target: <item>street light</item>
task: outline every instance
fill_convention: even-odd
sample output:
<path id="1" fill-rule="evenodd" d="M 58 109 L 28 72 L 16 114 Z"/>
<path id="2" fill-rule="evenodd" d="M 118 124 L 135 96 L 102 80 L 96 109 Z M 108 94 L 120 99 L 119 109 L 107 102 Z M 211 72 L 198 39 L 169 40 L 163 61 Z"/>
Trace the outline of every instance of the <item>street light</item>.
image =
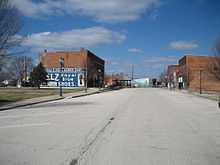
<path id="1" fill-rule="evenodd" d="M 200 94 L 202 94 L 202 78 L 201 80 L 202 76 L 202 67 L 200 67 L 199 70 L 199 77 L 200 83 L 199 81 L 200 86 L 199 84 L 200 88 Z"/>
<path id="2" fill-rule="evenodd" d="M 59 77 L 60 85 L 59 96 L 62 97 L 63 97 L 62 92 L 62 86 L 61 81 L 62 83 L 62 76 L 61 78 L 62 74 L 62 69 L 64 66 L 64 58 L 60 58 L 59 60 L 60 66 L 60 79 Z"/>
<path id="3" fill-rule="evenodd" d="M 99 89 L 99 91 L 101 87 L 100 86 L 100 77 L 101 69 L 98 69 L 98 77 Z"/>
<path id="4" fill-rule="evenodd" d="M 165 78 L 165 87 L 168 87 L 168 76 L 167 75 L 163 78 Z"/>

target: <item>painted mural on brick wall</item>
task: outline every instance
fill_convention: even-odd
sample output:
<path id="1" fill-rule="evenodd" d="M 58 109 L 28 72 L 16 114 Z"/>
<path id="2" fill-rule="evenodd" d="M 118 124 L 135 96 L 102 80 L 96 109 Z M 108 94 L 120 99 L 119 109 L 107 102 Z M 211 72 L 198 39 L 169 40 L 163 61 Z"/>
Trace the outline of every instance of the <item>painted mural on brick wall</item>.
<path id="1" fill-rule="evenodd" d="M 85 82 L 84 75 L 85 75 L 82 69 L 64 68 L 63 67 L 62 72 L 60 75 L 59 68 L 55 68 L 51 69 L 47 69 L 48 74 L 47 77 L 47 84 L 41 86 L 44 87 L 61 87 L 59 86 L 66 87 L 85 87 Z"/>

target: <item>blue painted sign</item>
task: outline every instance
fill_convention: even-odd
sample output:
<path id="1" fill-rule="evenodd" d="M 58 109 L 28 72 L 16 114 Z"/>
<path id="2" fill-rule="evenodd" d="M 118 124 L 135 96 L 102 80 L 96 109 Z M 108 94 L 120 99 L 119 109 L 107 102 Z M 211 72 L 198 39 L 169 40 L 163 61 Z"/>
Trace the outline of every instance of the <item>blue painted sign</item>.
<path id="1" fill-rule="evenodd" d="M 84 73 L 80 72 L 62 72 L 61 76 L 59 72 L 48 72 L 47 79 L 47 85 L 43 86 L 42 84 L 42 87 L 61 87 L 59 86 L 66 87 L 85 87 Z"/>

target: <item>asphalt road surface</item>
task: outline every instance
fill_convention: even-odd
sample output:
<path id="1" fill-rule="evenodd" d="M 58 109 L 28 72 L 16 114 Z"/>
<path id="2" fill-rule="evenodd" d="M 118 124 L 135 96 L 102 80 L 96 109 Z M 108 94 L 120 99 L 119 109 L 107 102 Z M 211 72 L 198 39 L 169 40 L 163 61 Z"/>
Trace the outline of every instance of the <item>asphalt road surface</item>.
<path id="1" fill-rule="evenodd" d="M 162 89 L 148 89 L 126 89 L 98 94 L 72 99 L 67 99 L 24 107 L 0 112 L 0 164 L 3 165 L 220 165 L 220 110 L 217 106 L 217 102 L 212 100 Z"/>

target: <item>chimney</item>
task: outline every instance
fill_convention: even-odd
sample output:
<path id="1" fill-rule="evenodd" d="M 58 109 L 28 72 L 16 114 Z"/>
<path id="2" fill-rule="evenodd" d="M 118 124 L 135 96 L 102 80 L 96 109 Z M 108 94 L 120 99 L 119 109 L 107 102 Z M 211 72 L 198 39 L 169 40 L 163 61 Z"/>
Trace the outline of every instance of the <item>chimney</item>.
<path id="1" fill-rule="evenodd" d="M 47 54 L 47 50 L 45 49 L 43 53 L 43 57 L 44 56 Z"/>
<path id="2" fill-rule="evenodd" d="M 80 51 L 84 51 L 85 50 L 82 46 L 80 49 Z"/>

